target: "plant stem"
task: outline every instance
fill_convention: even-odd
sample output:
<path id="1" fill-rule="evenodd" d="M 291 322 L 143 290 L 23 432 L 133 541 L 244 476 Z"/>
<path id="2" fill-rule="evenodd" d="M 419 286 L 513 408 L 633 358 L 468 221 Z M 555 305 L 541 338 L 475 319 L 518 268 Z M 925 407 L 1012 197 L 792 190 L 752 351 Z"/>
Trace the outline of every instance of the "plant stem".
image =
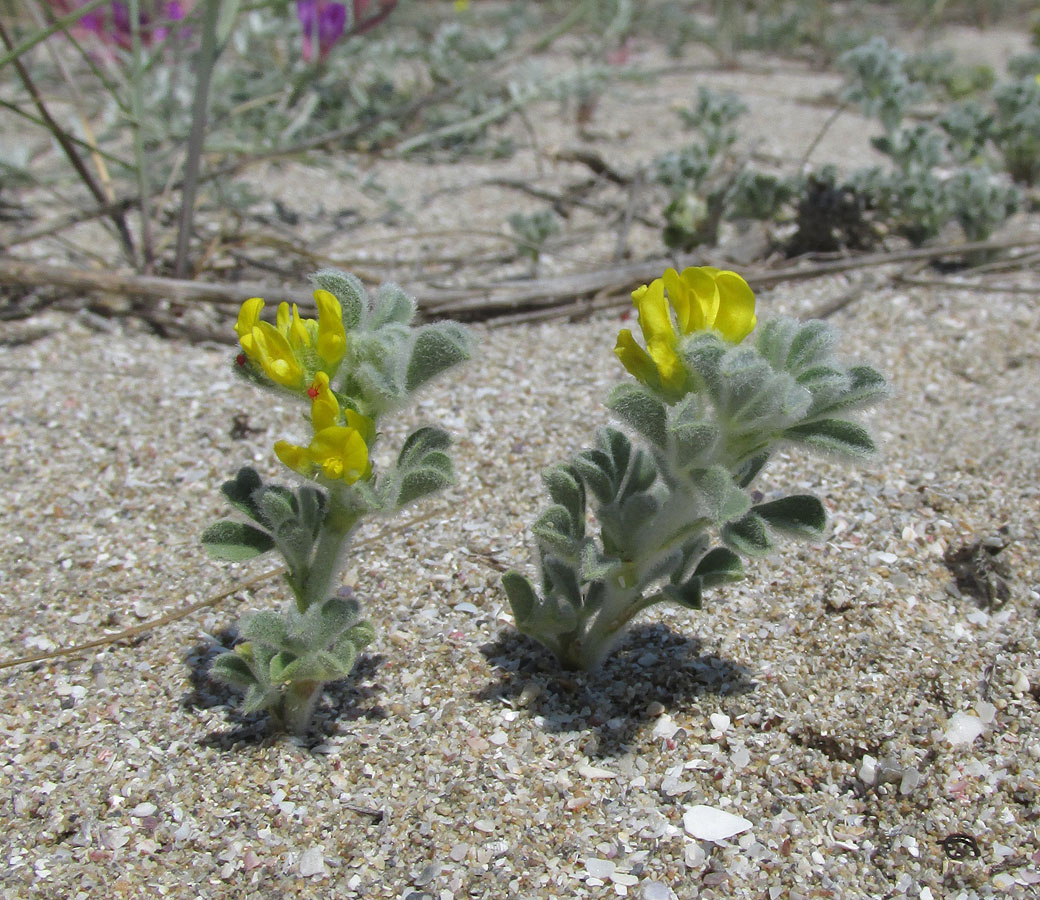
<path id="1" fill-rule="evenodd" d="M 217 30 L 220 0 L 208 0 L 203 17 L 202 40 L 198 62 L 198 71 L 194 101 L 192 123 L 188 144 L 176 254 L 174 269 L 175 278 L 183 278 L 186 273 L 200 163 L 207 120 L 208 94 L 215 62 L 220 50 L 217 44 Z"/>
<path id="2" fill-rule="evenodd" d="M 314 603 L 325 599 L 335 578 L 339 571 L 343 549 L 353 529 L 357 523 L 359 516 L 346 508 L 332 495 L 329 500 L 329 507 L 324 520 L 314 553 L 306 574 L 303 589 L 297 600 L 297 607 L 302 614 Z"/>
<path id="3" fill-rule="evenodd" d="M 306 733 L 322 690 L 322 682 L 294 682 L 288 686 L 282 698 L 282 710 L 279 718 L 288 732 L 298 736 Z"/>
<path id="4" fill-rule="evenodd" d="M 143 269 L 144 274 L 151 274 L 154 257 L 150 222 L 148 164 L 144 146 L 142 124 L 144 113 L 142 53 L 139 0 L 129 0 L 132 65 L 130 77 L 130 93 L 134 138 L 134 151 L 140 210 Z"/>

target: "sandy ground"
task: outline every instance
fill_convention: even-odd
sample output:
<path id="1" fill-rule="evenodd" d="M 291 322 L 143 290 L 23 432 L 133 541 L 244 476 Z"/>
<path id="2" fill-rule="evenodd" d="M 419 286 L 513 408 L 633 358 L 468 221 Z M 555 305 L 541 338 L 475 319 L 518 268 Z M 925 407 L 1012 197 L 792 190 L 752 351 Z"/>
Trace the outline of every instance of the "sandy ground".
<path id="1" fill-rule="evenodd" d="M 894 285 L 889 270 L 828 278 L 760 293 L 760 315 L 809 314 L 840 297 L 855 297 L 836 317 L 846 353 L 890 375 L 894 396 L 868 418 L 883 452 L 857 469 L 792 453 L 767 472 L 765 490 L 811 490 L 825 499 L 832 521 L 824 544 L 784 546 L 734 587 L 710 595 L 701 614 L 662 607 L 645 616 L 599 673 L 562 674 L 548 655 L 513 631 L 498 566 L 530 564 L 527 527 L 543 503 L 538 471 L 586 446 L 607 416 L 602 399 L 623 373 L 611 353 L 619 318 L 478 329 L 479 358 L 433 387 L 384 442 L 391 449 L 414 423 L 438 421 L 456 435 L 457 485 L 398 519 L 368 523 L 359 536 L 347 574 L 378 631 L 350 683 L 330 689 L 307 742 L 268 735 L 261 718 L 240 716 L 236 696 L 206 679 L 206 667 L 242 611 L 281 602 L 275 578 L 242 588 L 272 563 L 225 565 L 205 559 L 197 535 L 223 511 L 218 484 L 246 462 L 276 477 L 272 441 L 294 434 L 294 412 L 232 379 L 228 347 L 165 342 L 132 325 L 107 331 L 96 318 L 51 312 L 5 326 L 0 382 L 0 576 L 4 659 L 56 648 L 117 631 L 230 589 L 230 596 L 183 620 L 70 658 L 5 669 L 0 680 L 2 897 L 146 897 L 599 898 L 1032 897 L 1040 880 L 1040 672 L 1038 668 L 1040 317 L 1035 273 L 1007 272 L 963 290 Z M 751 108 L 754 137 L 782 159 L 795 159 L 830 111 L 804 101 L 834 88 L 835 79 L 803 70 L 771 75 L 675 75 L 604 100 L 597 126 L 612 135 L 603 152 L 623 164 L 682 137 L 666 106 L 697 82 L 740 88 Z M 480 173 L 472 167 L 388 164 L 378 175 L 422 206 L 421 227 L 502 227 L 502 189 L 453 190 Z M 717 844 L 694 837 L 703 805 L 747 818 L 750 828 Z M 268 189 L 303 207 L 319 201 L 303 168 L 265 175 Z M 610 255 L 614 237 L 597 234 L 546 262 L 562 271 Z M 841 159 L 862 142 L 862 121 L 843 116 L 816 153 Z M 511 175 L 548 185 L 575 172 L 542 169 L 521 154 Z M 398 234 L 390 224 L 345 237 L 329 253 Z M 345 181 L 335 202 L 373 202 Z M 638 257 L 657 237 L 634 229 L 630 245 Z M 541 136 L 546 144 L 573 139 L 559 121 Z M 403 261 L 391 275 L 415 276 Z"/>

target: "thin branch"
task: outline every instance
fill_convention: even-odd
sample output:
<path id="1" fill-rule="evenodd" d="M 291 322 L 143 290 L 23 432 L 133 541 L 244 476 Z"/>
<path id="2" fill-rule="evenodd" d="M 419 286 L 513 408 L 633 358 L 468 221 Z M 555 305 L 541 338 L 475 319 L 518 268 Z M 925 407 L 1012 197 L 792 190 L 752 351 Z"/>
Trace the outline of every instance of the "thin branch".
<path id="1" fill-rule="evenodd" d="M 108 205 L 108 198 L 85 166 L 67 132 L 54 120 L 24 65 L 16 55 L 11 61 L 18 75 L 49 130 L 58 142 L 69 161 L 80 178 L 99 204 Z M 124 217 L 119 212 L 113 212 L 110 216 L 117 230 L 125 253 L 131 262 L 135 261 L 134 245 Z M 0 21 L 0 39 L 8 49 L 13 47 L 11 39 L 2 21 Z"/>
<path id="2" fill-rule="evenodd" d="M 198 182 L 200 164 L 207 121 L 208 95 L 214 66 L 221 49 L 217 44 L 217 29 L 220 0 L 208 0 L 202 28 L 202 44 L 200 50 L 192 118 L 185 169 L 184 183 L 181 194 L 181 214 L 179 222 L 174 272 L 178 278 L 183 278 L 187 272 L 188 255 Z M 142 202 L 146 196 L 142 191 Z"/>

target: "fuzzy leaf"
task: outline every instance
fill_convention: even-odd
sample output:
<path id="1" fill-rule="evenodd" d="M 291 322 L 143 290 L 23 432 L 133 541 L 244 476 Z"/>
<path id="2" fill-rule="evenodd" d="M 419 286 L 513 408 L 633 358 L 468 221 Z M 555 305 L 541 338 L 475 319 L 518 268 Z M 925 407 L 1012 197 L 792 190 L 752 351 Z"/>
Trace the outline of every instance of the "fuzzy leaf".
<path id="1" fill-rule="evenodd" d="M 837 412 L 845 412 L 865 407 L 885 397 L 888 391 L 887 382 L 881 374 L 869 366 L 854 366 L 847 371 L 849 383 L 845 391 L 830 404 L 817 411 L 822 414 L 833 414 Z"/>
<path id="2" fill-rule="evenodd" d="M 515 570 L 509 570 L 502 576 L 502 583 L 513 612 L 514 618 L 518 625 L 529 620 L 533 611 L 539 604 L 539 599 L 533 587 L 527 578 Z"/>
<path id="3" fill-rule="evenodd" d="M 741 558 L 727 548 L 719 547 L 710 551 L 702 557 L 695 569 L 694 574 L 701 580 L 703 587 L 711 587 L 739 580 L 744 577 L 744 570 Z"/>
<path id="4" fill-rule="evenodd" d="M 211 557 L 228 561 L 241 561 L 258 556 L 274 548 L 275 544 L 273 538 L 267 533 L 247 524 L 229 520 L 222 520 L 208 527 L 201 537 L 202 544 Z"/>
<path id="5" fill-rule="evenodd" d="M 646 438 L 656 447 L 663 450 L 667 441 L 666 425 L 667 417 L 665 405 L 640 385 L 629 383 L 619 385 L 611 392 L 607 405 L 620 419 Z"/>
<path id="6" fill-rule="evenodd" d="M 243 704 L 243 712 L 247 714 L 276 707 L 280 699 L 280 693 L 276 690 L 269 689 L 259 684 L 254 684 L 247 689 Z"/>
<path id="7" fill-rule="evenodd" d="M 746 556 L 753 557 L 766 555 L 773 547 L 773 543 L 769 536 L 765 521 L 753 512 L 749 512 L 741 519 L 725 524 L 721 530 L 722 540 L 733 549 Z"/>
<path id="8" fill-rule="evenodd" d="M 384 283 L 378 289 L 372 305 L 371 317 L 367 324 L 369 328 L 376 329 L 388 323 L 396 323 L 407 325 L 414 315 L 416 307 L 415 301 L 399 286 L 393 283 Z"/>
<path id="9" fill-rule="evenodd" d="M 660 503 L 652 494 L 644 493 L 636 493 L 624 500 L 620 505 L 619 514 L 620 524 L 626 533 L 628 547 L 644 535 L 639 534 L 650 522 L 660 507 Z"/>
<path id="10" fill-rule="evenodd" d="M 827 323 L 820 320 L 812 320 L 802 324 L 791 342 L 784 368 L 797 373 L 808 367 L 818 365 L 826 361 L 830 356 L 835 339 L 835 333 Z"/>
<path id="11" fill-rule="evenodd" d="M 592 449 L 583 451 L 574 458 L 573 465 L 585 484 L 601 504 L 610 503 L 614 498 L 616 484 L 610 459 L 603 450 Z"/>
<path id="12" fill-rule="evenodd" d="M 344 328 L 348 331 L 357 328 L 360 323 L 366 304 L 366 294 L 363 284 L 356 276 L 333 269 L 324 269 L 313 275 L 311 279 L 314 286 L 328 291 L 334 295 L 340 303 L 342 308 Z"/>
<path id="13" fill-rule="evenodd" d="M 405 473 L 401 479 L 400 486 L 396 500 L 396 507 L 402 507 L 419 499 L 444 488 L 451 483 L 451 477 L 438 468 L 424 466 L 411 469 Z"/>
<path id="14" fill-rule="evenodd" d="M 580 537 L 584 534 L 586 500 L 584 487 L 577 473 L 571 466 L 559 465 L 546 469 L 542 474 L 542 479 L 554 503 L 564 508 L 568 513 L 570 520 L 569 534 Z"/>
<path id="15" fill-rule="evenodd" d="M 356 599 L 333 596 L 321 604 L 312 606 L 304 615 L 299 628 L 300 641 L 308 649 L 326 648 L 336 642 L 344 632 L 357 622 L 360 612 L 360 607 Z"/>
<path id="16" fill-rule="evenodd" d="M 694 482 L 708 500 L 710 513 L 716 522 L 723 523 L 743 516 L 751 506 L 750 500 L 744 492 L 734 484 L 731 475 L 722 466 L 713 466 L 697 473 Z"/>
<path id="17" fill-rule="evenodd" d="M 628 469 L 632 448 L 631 442 L 624 433 L 613 428 L 608 427 L 600 430 L 597 435 L 598 441 L 602 449 L 607 455 L 611 463 L 612 479 L 615 483 L 619 482 L 622 476 Z"/>
<path id="18" fill-rule="evenodd" d="M 260 477 L 255 470 L 249 467 L 243 467 L 237 473 L 235 479 L 225 482 L 220 490 L 232 505 L 247 516 L 260 524 L 264 524 L 258 507 L 254 498 L 254 493 L 263 485 Z"/>
<path id="19" fill-rule="evenodd" d="M 312 536 L 316 536 L 317 532 L 324 520 L 327 503 L 327 497 L 323 492 L 309 485 L 304 485 L 298 489 L 297 494 L 299 505 L 299 517 L 302 525 L 311 532 Z"/>
<path id="20" fill-rule="evenodd" d="M 821 451 L 861 457 L 877 449 L 867 430 L 855 423 L 840 419 L 821 419 L 787 428 L 784 433 L 787 438 Z"/>
<path id="21" fill-rule="evenodd" d="M 344 640 L 337 645 L 334 649 L 329 651 L 330 655 L 335 659 L 342 672 L 344 677 L 350 673 L 356 663 L 358 652 L 358 648 L 352 641 Z"/>
<path id="22" fill-rule="evenodd" d="M 345 634 L 341 640 L 346 641 L 350 641 L 358 650 L 362 649 L 372 642 L 375 636 L 375 629 L 371 622 L 366 620 L 358 623 L 349 629 Z"/>
<path id="23" fill-rule="evenodd" d="M 572 519 L 567 509 L 559 504 L 553 504 L 544 510 L 532 526 L 532 532 L 539 543 L 546 545 L 556 552 L 571 558 L 575 552 L 575 544 L 580 535 L 575 535 L 572 531 Z"/>
<path id="24" fill-rule="evenodd" d="M 752 511 L 763 518 L 772 529 L 797 536 L 814 538 L 822 535 L 826 526 L 826 513 L 822 502 L 814 495 L 794 495 L 754 506 Z"/>
<path id="25" fill-rule="evenodd" d="M 279 485 L 270 485 L 263 488 L 257 495 L 257 502 L 265 522 L 272 531 L 276 531 L 286 521 L 295 520 L 297 516 L 297 500 L 290 490 Z"/>
<path id="26" fill-rule="evenodd" d="M 256 684 L 257 680 L 247 662 L 240 656 L 233 652 L 226 652 L 216 657 L 211 664 L 209 670 L 210 677 L 235 686 L 246 688 Z"/>
<path id="27" fill-rule="evenodd" d="M 702 588 L 701 579 L 695 575 L 681 585 L 665 585 L 661 591 L 663 599 L 672 601 L 686 608 L 697 610 L 702 609 Z"/>
<path id="28" fill-rule="evenodd" d="M 291 680 L 291 676 L 286 676 L 286 671 L 299 657 L 295 654 L 288 651 L 282 651 L 273 655 L 269 662 L 268 669 L 268 678 L 272 684 L 279 684 L 286 683 Z"/>
<path id="29" fill-rule="evenodd" d="M 413 345 L 405 379 L 405 388 L 409 393 L 445 370 L 468 359 L 470 355 L 468 335 L 460 325 L 445 322 L 426 326 L 420 330 Z"/>
<path id="30" fill-rule="evenodd" d="M 680 466 L 688 466 L 698 464 L 711 450 L 720 435 L 718 427 L 710 423 L 697 422 L 676 424 L 671 429 L 675 457 Z"/>
<path id="31" fill-rule="evenodd" d="M 762 453 L 746 460 L 734 473 L 733 478 L 734 484 L 739 488 L 744 489 L 749 485 L 769 461 L 769 453 Z"/>
<path id="32" fill-rule="evenodd" d="M 242 621 L 240 631 L 243 639 L 255 643 L 282 650 L 288 642 L 288 629 L 285 619 L 280 615 L 272 611 L 258 611 L 246 615 Z"/>
<path id="33" fill-rule="evenodd" d="M 432 426 L 424 426 L 413 431 L 406 439 L 399 454 L 397 465 L 399 469 L 406 469 L 420 464 L 425 455 L 433 451 L 443 451 L 451 446 L 451 436 L 443 429 Z"/>
<path id="34" fill-rule="evenodd" d="M 583 582 L 604 581 L 608 580 L 622 567 L 620 559 L 600 553 L 595 543 L 590 540 L 582 546 L 580 556 L 580 578 Z"/>
<path id="35" fill-rule="evenodd" d="M 575 609 L 580 608 L 582 602 L 581 591 L 578 574 L 572 566 L 565 561 L 551 556 L 545 556 L 542 561 L 543 576 L 552 589 L 546 592 L 566 601 Z"/>
<path id="36" fill-rule="evenodd" d="M 657 467 L 652 455 L 638 448 L 632 458 L 630 467 L 624 487 L 624 496 L 628 497 L 648 490 L 657 478 Z"/>

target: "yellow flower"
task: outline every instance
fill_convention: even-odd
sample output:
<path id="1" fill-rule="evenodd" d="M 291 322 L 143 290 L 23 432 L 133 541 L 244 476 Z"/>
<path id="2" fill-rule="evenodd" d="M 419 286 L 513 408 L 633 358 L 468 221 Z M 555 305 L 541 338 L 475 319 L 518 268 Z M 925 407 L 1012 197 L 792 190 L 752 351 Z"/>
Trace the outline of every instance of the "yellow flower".
<path id="1" fill-rule="evenodd" d="M 338 401 L 330 388 L 328 374 L 319 370 L 308 392 L 312 399 L 311 417 L 314 435 L 309 447 L 298 446 L 285 441 L 277 441 L 273 448 L 277 456 L 286 466 L 307 477 L 319 475 L 334 481 L 341 480 L 351 484 L 370 475 L 372 469 L 367 448 L 374 438 L 374 424 L 372 420 L 350 409 L 341 412 Z M 347 425 L 341 424 L 341 416 Z"/>
<path id="2" fill-rule="evenodd" d="M 251 334 L 251 342 L 255 350 L 254 358 L 261 366 L 268 377 L 275 383 L 291 389 L 302 390 L 306 380 L 306 375 L 287 337 L 274 326 L 267 322 L 262 321 L 253 327 Z"/>
<path id="3" fill-rule="evenodd" d="M 639 288 L 632 294 L 646 348 L 640 347 L 629 329 L 619 332 L 615 352 L 626 369 L 641 382 L 676 399 L 684 393 L 687 373 L 678 354 L 679 337 L 699 331 L 712 330 L 731 343 L 738 343 L 752 331 L 756 323 L 754 294 L 743 278 L 736 273 L 711 267 L 691 267 L 681 273 L 669 268 L 661 278 Z"/>
<path id="4" fill-rule="evenodd" d="M 318 354 L 327 371 L 333 373 L 343 359 L 346 348 L 346 334 L 343 322 L 341 304 L 331 292 L 321 289 L 314 291 L 314 297 L 319 313 L 317 328 L 317 346 Z"/>
<path id="5" fill-rule="evenodd" d="M 259 321 L 259 314 L 264 305 L 263 299 L 256 297 L 245 301 L 242 306 L 235 326 L 235 330 L 239 337 L 240 343 L 247 357 L 256 359 L 255 346 L 252 336 L 252 330 Z"/>
<path id="6" fill-rule="evenodd" d="M 301 318 L 297 304 L 279 303 L 274 325 L 260 320 L 260 314 L 265 302 L 260 298 L 251 298 L 243 303 L 235 327 L 244 355 L 238 359 L 243 365 L 246 358 L 260 366 L 268 377 L 275 383 L 294 390 L 303 390 L 317 368 L 330 375 L 334 374 L 346 352 L 346 335 L 340 302 L 329 291 L 317 290 L 314 295 L 320 319 Z"/>

